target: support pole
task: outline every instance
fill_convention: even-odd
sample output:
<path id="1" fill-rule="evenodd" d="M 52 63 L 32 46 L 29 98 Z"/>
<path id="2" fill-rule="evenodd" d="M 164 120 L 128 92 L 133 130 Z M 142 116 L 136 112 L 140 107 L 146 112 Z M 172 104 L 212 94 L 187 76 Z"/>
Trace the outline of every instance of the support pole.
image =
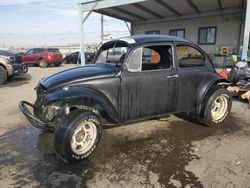
<path id="1" fill-rule="evenodd" d="M 132 30 L 129 26 L 127 21 L 125 21 L 126 26 L 128 30 L 130 33 L 131 36 L 132 34 Z"/>
<path id="2" fill-rule="evenodd" d="M 80 55 L 81 61 L 81 65 L 84 66 L 85 64 L 85 59 L 84 44 L 84 26 L 83 17 L 82 6 L 80 3 L 79 8 L 79 21 L 80 37 L 80 51 L 81 57 Z"/>
<path id="3" fill-rule="evenodd" d="M 104 38 L 104 17 L 102 13 L 101 15 L 101 44 L 103 44 Z"/>
<path id="4" fill-rule="evenodd" d="M 246 11 L 245 20 L 244 33 L 243 42 L 242 57 L 241 59 L 247 61 L 247 54 L 249 43 L 250 27 L 250 0 L 246 0 Z"/>

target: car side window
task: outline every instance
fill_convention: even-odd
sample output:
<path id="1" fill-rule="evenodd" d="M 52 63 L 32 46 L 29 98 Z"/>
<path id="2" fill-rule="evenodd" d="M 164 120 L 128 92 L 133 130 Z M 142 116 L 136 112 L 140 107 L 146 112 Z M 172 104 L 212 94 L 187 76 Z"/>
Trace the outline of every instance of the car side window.
<path id="1" fill-rule="evenodd" d="M 45 49 L 37 49 L 36 53 L 42 53 L 44 50 Z"/>
<path id="2" fill-rule="evenodd" d="M 128 62 L 127 67 L 129 71 L 134 72 L 141 71 L 142 60 L 142 56 L 143 48 L 141 47 L 136 49 L 132 52 L 132 53 L 130 57 Z"/>
<path id="3" fill-rule="evenodd" d="M 201 66 L 205 65 L 205 58 L 202 52 L 201 52 L 197 49 L 191 46 L 187 45 L 177 45 L 176 48 L 176 54 L 179 67 L 186 67 Z"/>
<path id="4" fill-rule="evenodd" d="M 33 54 L 36 54 L 40 52 L 39 49 L 34 49 L 33 52 Z"/>
<path id="5" fill-rule="evenodd" d="M 34 50 L 32 49 L 28 51 L 27 50 L 26 55 L 32 55 Z"/>
<path id="6" fill-rule="evenodd" d="M 156 45 L 154 46 L 147 46 L 139 48 L 133 51 L 128 61 L 128 62 L 127 66 L 129 71 L 142 71 L 155 70 L 168 69 L 172 67 L 173 67 L 172 45 Z"/>
<path id="7" fill-rule="evenodd" d="M 33 50 L 30 50 L 25 53 L 27 55 L 31 55 L 33 52 Z"/>

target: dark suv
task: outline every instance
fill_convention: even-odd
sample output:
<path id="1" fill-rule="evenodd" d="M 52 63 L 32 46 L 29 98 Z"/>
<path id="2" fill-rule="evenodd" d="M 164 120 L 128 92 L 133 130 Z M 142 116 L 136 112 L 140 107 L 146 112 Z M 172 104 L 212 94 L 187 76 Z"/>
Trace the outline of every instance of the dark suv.
<path id="1" fill-rule="evenodd" d="M 48 64 L 54 64 L 55 66 L 59 66 L 61 65 L 63 61 L 63 57 L 59 50 L 58 49 L 50 48 L 35 48 L 29 50 L 25 53 L 24 53 L 22 57 L 25 64 L 36 64 L 40 66 L 42 68 L 46 68 Z"/>
<path id="2" fill-rule="evenodd" d="M 42 79 L 36 88 L 37 94 L 37 99 L 34 105 L 24 101 L 20 102 L 19 107 L 32 125 L 45 130 L 55 131 L 54 142 L 55 150 L 59 157 L 65 162 L 76 161 L 80 161 L 89 156 L 95 149 L 101 137 L 102 129 L 102 125 L 104 120 L 118 124 L 124 122 L 133 120 L 146 119 L 153 117 L 170 113 L 187 113 L 203 125 L 214 126 L 221 124 L 230 112 L 232 102 L 230 94 L 225 88 L 229 83 L 217 74 L 211 62 L 202 49 L 186 40 L 177 37 L 158 35 L 143 35 L 126 38 L 122 38 L 105 43 L 99 50 L 95 59 L 95 64 L 71 69 L 60 72 L 46 78 Z M 114 58 L 114 53 L 118 51 L 121 52 L 119 57 Z M 28 106 L 33 108 L 34 115 L 28 110 Z"/>
<path id="3" fill-rule="evenodd" d="M 76 64 L 78 63 L 81 64 L 80 52 L 78 51 L 76 52 L 74 52 L 66 55 L 63 60 L 63 63 L 67 64 L 71 63 Z M 85 64 L 91 64 L 93 61 L 95 54 L 94 52 L 85 52 Z"/>
<path id="4" fill-rule="evenodd" d="M 5 83 L 8 78 L 17 75 L 22 75 L 28 72 L 28 69 L 26 65 L 22 63 L 22 57 L 19 55 L 12 52 L 7 51 L 3 50 L 0 50 L 0 85 Z"/>

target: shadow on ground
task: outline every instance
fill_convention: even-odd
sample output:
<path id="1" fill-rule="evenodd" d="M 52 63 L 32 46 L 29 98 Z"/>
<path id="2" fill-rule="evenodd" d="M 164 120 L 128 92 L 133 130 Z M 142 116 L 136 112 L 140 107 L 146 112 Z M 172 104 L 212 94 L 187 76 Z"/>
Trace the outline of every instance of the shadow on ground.
<path id="1" fill-rule="evenodd" d="M 0 86 L 0 88 L 9 87 L 15 87 L 27 84 L 29 84 L 31 80 L 32 76 L 28 73 L 23 75 L 14 76 L 8 79 L 4 85 Z"/>
<path id="2" fill-rule="evenodd" d="M 202 187 L 201 181 L 191 172 L 184 169 L 191 160 L 199 158 L 194 154 L 194 148 L 192 142 L 216 135 L 232 134 L 241 129 L 239 121 L 232 113 L 222 126 L 209 128 L 178 119 L 170 122 L 168 118 L 152 120 L 155 123 L 160 123 L 161 127 L 146 133 L 142 131 L 137 132 L 129 131 L 129 129 L 137 124 L 119 127 L 112 129 L 104 129 L 104 133 L 101 142 L 91 157 L 87 160 L 81 163 L 73 165 L 68 165 L 61 162 L 56 158 L 53 147 L 53 134 L 42 132 L 34 128 L 19 129 L 4 135 L 0 138 L 0 180 L 11 179 L 11 185 L 17 187 L 27 186 L 66 187 L 85 187 L 86 185 L 94 187 L 104 187 L 112 185 L 115 187 L 151 187 L 159 186 L 166 187 L 172 187 L 176 186 L 173 180 L 181 182 L 182 186 L 188 185 L 192 187 Z M 149 120 L 145 126 L 151 125 Z"/>

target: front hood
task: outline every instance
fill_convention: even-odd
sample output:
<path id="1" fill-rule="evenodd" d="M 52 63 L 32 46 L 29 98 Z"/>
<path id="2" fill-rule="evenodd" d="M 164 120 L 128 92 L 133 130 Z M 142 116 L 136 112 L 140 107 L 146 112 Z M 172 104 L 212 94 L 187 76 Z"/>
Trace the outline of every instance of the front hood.
<path id="1" fill-rule="evenodd" d="M 73 83 L 91 79 L 100 78 L 110 76 L 114 76 L 117 72 L 117 71 L 114 67 L 104 64 L 96 64 L 94 65 L 88 65 L 69 69 L 56 73 L 41 80 L 41 84 L 47 89 L 56 87 Z"/>

